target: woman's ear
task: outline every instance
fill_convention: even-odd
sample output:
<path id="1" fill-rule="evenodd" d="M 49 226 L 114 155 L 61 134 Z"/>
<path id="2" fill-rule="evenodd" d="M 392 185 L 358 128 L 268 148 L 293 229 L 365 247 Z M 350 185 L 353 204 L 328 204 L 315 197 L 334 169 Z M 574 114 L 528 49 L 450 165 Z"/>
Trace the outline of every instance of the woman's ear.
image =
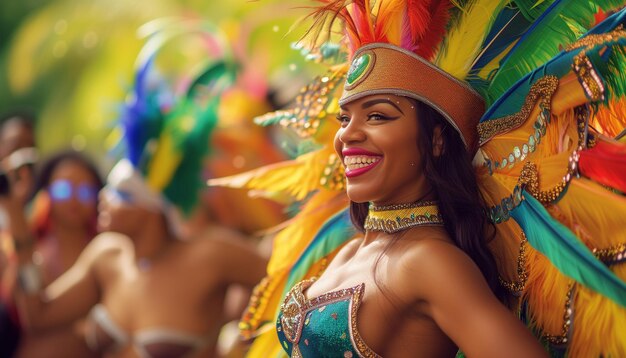
<path id="1" fill-rule="evenodd" d="M 433 133 L 432 141 L 433 147 L 433 156 L 436 158 L 440 157 L 444 152 L 444 146 L 443 131 L 446 129 L 442 130 L 442 125 L 438 125 L 434 128 Z"/>

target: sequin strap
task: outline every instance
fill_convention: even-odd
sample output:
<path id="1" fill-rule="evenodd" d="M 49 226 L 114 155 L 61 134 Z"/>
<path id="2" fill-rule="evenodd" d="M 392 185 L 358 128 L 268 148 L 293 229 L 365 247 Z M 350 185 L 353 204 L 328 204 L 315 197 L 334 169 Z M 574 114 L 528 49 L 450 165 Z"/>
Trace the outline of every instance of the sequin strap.
<path id="1" fill-rule="evenodd" d="M 365 286 L 364 282 L 354 287 L 334 291 L 309 299 L 304 295 L 304 291 L 310 287 L 315 281 L 315 279 L 310 279 L 301 282 L 294 286 L 287 295 L 281 307 L 282 314 L 281 321 L 281 326 L 286 338 L 293 344 L 295 350 L 300 339 L 306 314 L 310 311 L 332 303 L 346 300 L 350 300 L 349 316 L 350 324 L 350 338 L 355 349 L 360 357 L 371 358 L 378 358 L 382 357 L 369 348 L 359 334 L 357 324 L 357 313 L 362 301 Z"/>

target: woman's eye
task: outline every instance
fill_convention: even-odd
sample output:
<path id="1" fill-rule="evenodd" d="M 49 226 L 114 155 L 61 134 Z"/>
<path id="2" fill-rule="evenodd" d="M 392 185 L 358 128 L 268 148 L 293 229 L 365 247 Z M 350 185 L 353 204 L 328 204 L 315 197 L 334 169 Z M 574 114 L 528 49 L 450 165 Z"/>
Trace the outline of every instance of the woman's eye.
<path id="1" fill-rule="evenodd" d="M 350 117 L 346 115 L 344 115 L 338 114 L 336 117 L 339 122 L 343 125 L 345 125 L 350 121 Z"/>
<path id="2" fill-rule="evenodd" d="M 368 117 L 369 120 L 385 120 L 389 119 L 389 118 L 380 114 L 374 113 L 375 114 L 370 114 Z"/>

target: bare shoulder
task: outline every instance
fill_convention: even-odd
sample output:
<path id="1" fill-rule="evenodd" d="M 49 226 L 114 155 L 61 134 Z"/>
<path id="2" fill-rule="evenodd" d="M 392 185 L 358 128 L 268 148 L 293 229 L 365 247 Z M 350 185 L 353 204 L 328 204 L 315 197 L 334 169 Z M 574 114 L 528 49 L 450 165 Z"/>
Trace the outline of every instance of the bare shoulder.
<path id="1" fill-rule="evenodd" d="M 247 237 L 241 233 L 235 230 L 220 226 L 213 226 L 206 230 L 201 234 L 193 238 L 188 241 L 190 247 L 195 250 L 212 250 L 222 248 L 227 248 L 240 245 L 247 245 L 248 241 Z"/>
<path id="2" fill-rule="evenodd" d="M 256 248 L 251 239 L 239 232 L 225 227 L 213 226 L 194 238 L 189 239 L 186 243 L 187 250 L 193 252 L 193 256 L 197 257 L 202 260 L 211 259 L 215 261 L 221 261 L 230 257 L 238 255 L 244 252 L 248 253 L 253 251 L 256 252 Z"/>
<path id="3" fill-rule="evenodd" d="M 134 248 L 132 240 L 125 235 L 113 232 L 107 232 L 99 234 L 93 238 L 83 251 L 83 255 L 94 258 L 98 258 L 104 256 L 118 255 L 124 252 L 132 252 Z"/>
<path id="4" fill-rule="evenodd" d="M 399 240 L 403 242 L 394 250 L 398 269 L 398 279 L 408 282 L 413 282 L 410 286 L 421 292 L 431 292 L 430 288 L 439 287 L 445 282 L 453 285 L 461 281 L 469 281 L 482 280 L 482 275 L 476 265 L 468 255 L 455 245 L 445 233 L 435 233 L 422 237 L 407 237 L 407 240 Z"/>

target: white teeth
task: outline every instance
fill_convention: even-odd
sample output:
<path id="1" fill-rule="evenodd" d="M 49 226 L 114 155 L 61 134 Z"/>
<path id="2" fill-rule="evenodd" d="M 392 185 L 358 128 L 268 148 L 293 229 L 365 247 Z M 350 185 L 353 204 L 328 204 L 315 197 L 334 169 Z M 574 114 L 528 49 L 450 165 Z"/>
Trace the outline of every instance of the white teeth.
<path id="1" fill-rule="evenodd" d="M 344 157 L 344 164 L 347 170 L 352 170 L 362 168 L 371 165 L 376 162 L 380 161 L 381 158 L 377 156 L 368 156 L 360 155 L 358 156 L 348 156 Z"/>

